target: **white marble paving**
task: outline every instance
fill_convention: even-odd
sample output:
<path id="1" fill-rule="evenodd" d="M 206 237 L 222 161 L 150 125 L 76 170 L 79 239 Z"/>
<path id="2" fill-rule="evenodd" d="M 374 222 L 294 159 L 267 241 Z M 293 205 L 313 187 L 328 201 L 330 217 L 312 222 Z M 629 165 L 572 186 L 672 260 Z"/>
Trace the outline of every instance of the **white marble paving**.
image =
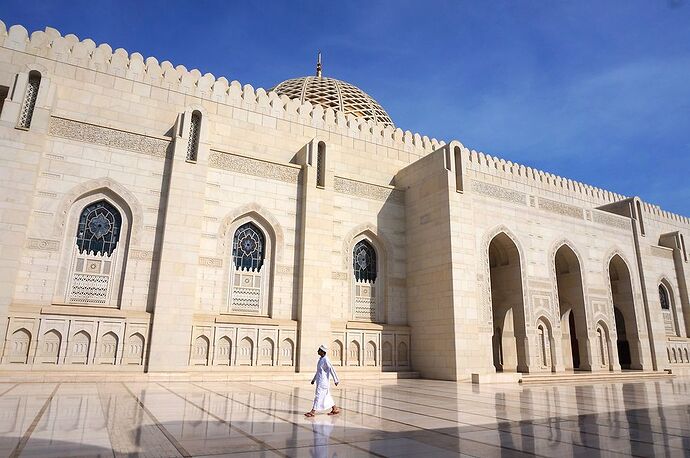
<path id="1" fill-rule="evenodd" d="M 394 456 L 399 457 L 502 456 L 690 456 L 690 377 L 660 381 L 547 386 L 483 385 L 426 380 L 401 380 L 393 382 L 345 381 L 334 392 L 334 397 L 343 410 L 340 416 L 319 415 L 312 420 L 302 416 L 310 407 L 314 391 L 310 385 L 285 382 L 50 383 L 0 383 L 0 456 L 141 456 L 321 457 Z"/>

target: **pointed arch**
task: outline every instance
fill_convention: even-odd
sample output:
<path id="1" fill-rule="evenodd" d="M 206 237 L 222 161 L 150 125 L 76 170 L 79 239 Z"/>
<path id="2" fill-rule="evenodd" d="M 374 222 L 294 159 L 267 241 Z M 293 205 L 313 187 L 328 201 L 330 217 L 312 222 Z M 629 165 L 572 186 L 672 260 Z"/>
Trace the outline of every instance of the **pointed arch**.
<path id="1" fill-rule="evenodd" d="M 613 311 L 615 330 L 615 348 L 619 363 L 623 369 L 642 369 L 641 344 L 638 332 L 638 327 L 640 323 L 640 318 L 637 314 L 633 276 L 633 271 L 624 256 L 617 250 L 613 250 L 606 258 L 605 270 L 609 297 Z"/>
<path id="2" fill-rule="evenodd" d="M 59 238 L 65 233 L 69 215 L 70 208 L 79 200 L 92 195 L 101 194 L 119 206 L 131 223 L 131 228 L 129 236 L 131 245 L 138 245 L 143 226 L 143 209 L 136 196 L 125 187 L 115 180 L 107 177 L 103 177 L 86 181 L 75 186 L 62 196 L 57 205 L 53 229 L 53 236 Z"/>
<path id="3" fill-rule="evenodd" d="M 269 211 L 257 203 L 253 202 L 236 208 L 225 215 L 219 225 L 217 247 L 217 254 L 222 255 L 226 254 L 228 249 L 228 240 L 231 244 L 231 234 L 233 227 L 237 221 L 243 219 L 256 221 L 266 231 L 268 236 L 271 237 L 274 247 L 272 257 L 278 262 L 283 259 L 284 241 L 284 230 L 276 217 Z"/>
<path id="4" fill-rule="evenodd" d="M 6 351 L 8 353 L 8 362 L 26 364 L 28 361 L 28 357 L 32 339 L 32 335 L 30 331 L 24 327 L 15 330 L 10 337 L 8 341 L 8 347 Z"/>
<path id="5" fill-rule="evenodd" d="M 523 250 L 516 236 L 504 225 L 499 225 L 486 232 L 482 240 L 482 269 L 485 273 L 484 287 L 488 309 L 493 332 L 492 341 L 492 352 L 493 364 L 497 371 L 528 371 L 530 363 L 527 342 L 528 329 L 531 325 L 531 310 L 526 296 L 525 259 Z"/>
<path id="6" fill-rule="evenodd" d="M 330 358 L 333 364 L 337 366 L 342 366 L 344 363 L 344 359 L 343 344 L 339 339 L 335 339 L 331 344 L 330 353 Z"/>
<path id="7" fill-rule="evenodd" d="M 230 336 L 226 335 L 217 340 L 216 347 L 216 356 L 213 364 L 219 365 L 230 366 L 232 363 L 232 357 L 233 349 L 232 340 Z"/>
<path id="8" fill-rule="evenodd" d="M 516 247 L 519 258 L 520 273 L 526 272 L 526 259 L 524 249 L 518 238 L 512 230 L 504 224 L 500 224 L 485 232 L 481 240 L 480 253 L 481 253 L 480 260 L 479 272 L 483 272 L 483 285 L 481 289 L 482 299 L 482 315 L 484 321 L 491 324 L 493 321 L 491 288 L 490 267 L 490 246 L 493 240 L 500 234 L 504 234 L 512 243 Z M 525 308 L 525 316 L 526 322 L 530 322 L 531 310 L 531 306 L 527 298 L 526 292 L 528 291 L 526 281 L 526 277 L 523 273 L 521 280 L 522 292 L 522 302 Z"/>
<path id="9" fill-rule="evenodd" d="M 656 302 L 659 304 L 664 322 L 666 333 L 667 335 L 676 336 L 680 336 L 680 321 L 678 315 L 677 306 L 676 293 L 671 283 L 666 275 L 662 275 L 657 281 L 658 289 L 658 298 Z"/>
<path id="10" fill-rule="evenodd" d="M 277 245 L 278 238 L 282 241 L 282 230 L 274 217 L 257 205 L 251 204 L 229 212 L 220 224 L 218 245 L 224 260 L 224 304 L 226 304 L 226 313 L 270 316 L 272 312 L 271 308 L 276 258 L 281 255 L 283 249 Z M 252 248 L 262 244 L 260 262 L 251 264 L 237 264 L 235 257 L 239 245 L 237 244 L 240 231 Z M 251 251 L 256 255 L 256 249 Z"/>
<path id="11" fill-rule="evenodd" d="M 561 318 L 562 352 L 566 369 L 580 369 L 591 370 L 594 365 L 588 350 L 590 344 L 589 335 L 591 317 L 588 309 L 585 288 L 585 266 L 578 251 L 571 242 L 565 239 L 561 239 L 552 245 L 549 255 L 554 292 L 553 291 Z"/>
<path id="12" fill-rule="evenodd" d="M 374 224 L 369 222 L 366 222 L 353 227 L 343 238 L 342 252 L 343 256 L 343 269 L 347 271 L 352 264 L 352 254 L 351 250 L 356 242 L 356 239 L 365 237 L 373 241 L 377 250 L 377 255 L 386 262 L 385 268 L 389 273 L 391 270 L 391 258 L 393 251 L 392 246 L 386 234 L 382 231 Z"/>
<path id="13" fill-rule="evenodd" d="M 369 228 L 353 236 L 348 247 L 348 258 L 350 262 L 348 268 L 348 277 L 350 281 L 350 313 L 351 319 L 360 321 L 385 322 L 387 318 L 387 280 L 389 256 L 386 250 L 384 241 Z M 362 259 L 355 259 L 355 255 Z"/>

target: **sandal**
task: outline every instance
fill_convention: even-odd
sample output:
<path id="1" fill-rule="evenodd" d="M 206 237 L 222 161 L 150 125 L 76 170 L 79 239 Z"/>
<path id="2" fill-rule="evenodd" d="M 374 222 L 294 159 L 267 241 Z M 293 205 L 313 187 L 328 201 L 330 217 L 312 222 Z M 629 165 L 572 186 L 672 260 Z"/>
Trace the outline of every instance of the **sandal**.
<path id="1" fill-rule="evenodd" d="M 314 417 L 316 413 L 308 412 L 303 415 L 306 417 Z"/>
<path id="2" fill-rule="evenodd" d="M 336 415 L 340 413 L 341 412 L 340 409 L 336 409 L 332 410 L 332 411 L 327 414 L 329 415 Z"/>

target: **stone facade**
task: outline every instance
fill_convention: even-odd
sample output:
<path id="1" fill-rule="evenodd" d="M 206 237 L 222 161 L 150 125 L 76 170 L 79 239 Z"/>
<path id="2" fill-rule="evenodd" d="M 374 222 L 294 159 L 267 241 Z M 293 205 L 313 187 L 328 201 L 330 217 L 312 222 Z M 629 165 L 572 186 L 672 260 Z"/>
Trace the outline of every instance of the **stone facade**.
<path id="1" fill-rule="evenodd" d="M 597 371 L 690 369 L 690 306 L 685 239 L 690 221 L 640 201 L 472 151 L 456 141 L 446 143 L 246 85 L 94 43 L 50 29 L 29 35 L 23 27 L 0 24 L 0 169 L 3 198 L 0 204 L 0 370 L 187 372 L 264 373 L 268 376 L 313 371 L 317 345 L 327 343 L 333 362 L 348 371 L 417 371 L 426 378 L 467 379 L 471 373 L 564 371 L 570 369 Z"/>

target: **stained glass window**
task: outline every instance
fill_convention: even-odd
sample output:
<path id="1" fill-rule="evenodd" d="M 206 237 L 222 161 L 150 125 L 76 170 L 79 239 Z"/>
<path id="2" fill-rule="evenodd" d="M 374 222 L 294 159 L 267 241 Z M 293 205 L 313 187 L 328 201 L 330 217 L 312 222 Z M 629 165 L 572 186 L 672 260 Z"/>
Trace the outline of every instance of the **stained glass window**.
<path id="1" fill-rule="evenodd" d="M 111 255 L 117 245 L 122 225 L 122 219 L 120 213 L 110 204 L 106 200 L 102 200 L 85 207 L 80 216 L 78 226 L 76 243 L 80 254 L 86 253 Z"/>
<path id="2" fill-rule="evenodd" d="M 377 263 L 376 252 L 370 243 L 365 240 L 360 240 L 355 246 L 353 252 L 353 269 L 356 280 L 364 282 L 375 282 L 377 275 Z"/>
<path id="3" fill-rule="evenodd" d="M 246 223 L 239 227 L 235 233 L 233 241 L 233 258 L 236 268 L 243 270 L 254 271 L 260 271 L 263 264 L 265 246 L 264 237 L 261 231 L 252 223 Z"/>
<path id="4" fill-rule="evenodd" d="M 659 285 L 659 295 L 660 299 L 661 307 L 664 310 L 669 310 L 670 308 L 670 304 L 668 296 L 666 289 L 663 285 Z"/>

